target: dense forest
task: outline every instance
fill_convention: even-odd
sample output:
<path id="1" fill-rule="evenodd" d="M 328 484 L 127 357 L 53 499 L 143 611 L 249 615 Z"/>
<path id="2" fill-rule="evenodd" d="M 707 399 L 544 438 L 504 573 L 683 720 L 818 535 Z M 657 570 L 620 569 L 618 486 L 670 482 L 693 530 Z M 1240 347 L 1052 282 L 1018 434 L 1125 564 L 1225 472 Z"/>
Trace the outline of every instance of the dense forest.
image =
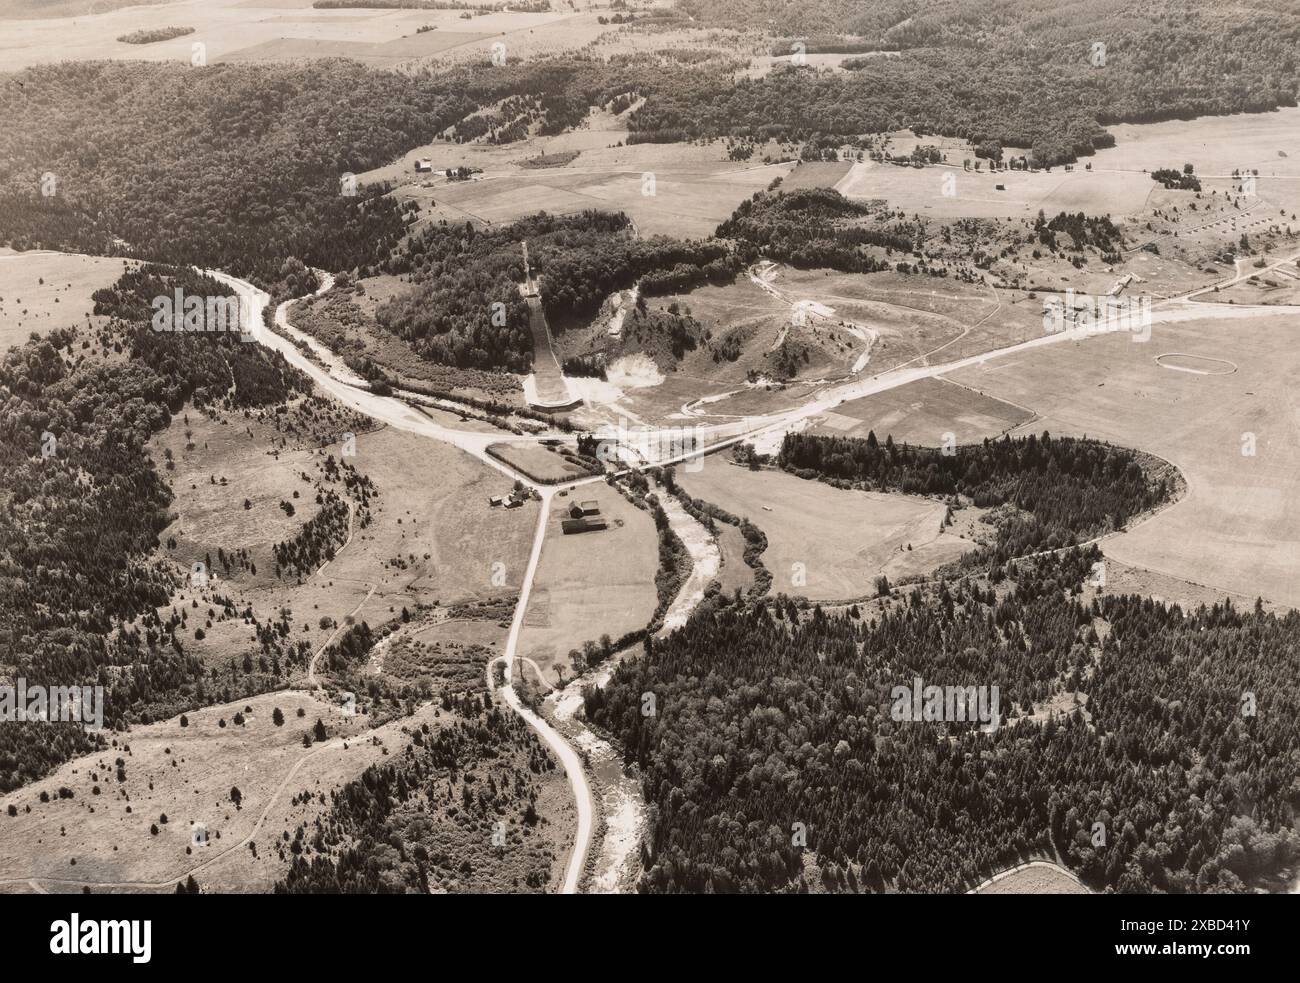
<path id="1" fill-rule="evenodd" d="M 551 757 L 520 716 L 497 707 L 484 695 L 443 696 L 443 719 L 432 729 L 427 722 L 412 730 L 410 742 L 395 759 L 369 767 L 360 777 L 331 792 L 330 807 L 322 819 L 283 834 L 278 849 L 293 856 L 288 873 L 273 889 L 280 894 L 337 893 L 431 893 L 435 891 L 537 892 L 547 888 L 555 856 L 539 836 L 538 779 L 556 767 Z"/>
<path id="2" fill-rule="evenodd" d="M 685 628 L 662 640 L 647 640 L 643 654 L 620 665 L 607 687 L 583 692 L 589 719 L 612 732 L 641 771 L 650 819 L 642 892 L 864 891 L 949 892 L 966 889 L 1000 868 L 1032 856 L 1058 857 L 1094 888 L 1128 892 L 1240 892 L 1300 856 L 1294 822 L 1300 796 L 1300 701 L 1293 683 L 1300 668 L 1300 614 L 1244 613 L 1224 604 L 1191 612 L 1134 596 L 1080 599 L 1079 584 L 1099 554 L 1091 547 L 1015 563 L 1001 589 L 966 580 L 885 602 L 874 616 L 856 606 L 833 613 L 780 598 L 755 605 L 719 596 L 705 602 Z M 999 686 L 1001 724 L 992 730 L 961 722 L 895 720 L 890 713 L 892 689 L 920 676 L 928 686 Z M 656 713 L 643 716 L 643 693 L 656 694 Z"/>
<path id="3" fill-rule="evenodd" d="M 505 227 L 477 230 L 471 225 L 432 224 L 408 240 L 383 267 L 386 272 L 407 274 L 417 287 L 382 304 L 375 314 L 380 325 L 408 341 L 426 359 L 457 366 L 526 372 L 531 364 L 532 345 L 527 304 L 518 291 L 524 277 L 522 242 L 527 242 L 532 273 L 541 280 L 542 304 L 554 330 L 562 330 L 568 322 L 594 315 L 611 292 L 633 286 L 642 277 L 657 274 L 656 289 L 671 289 L 677 281 L 663 276 L 663 271 L 689 270 L 678 278 L 720 281 L 732 279 L 741 266 L 724 243 L 636 237 L 625 214 L 587 211 L 575 215 L 553 216 L 541 212 Z"/>
<path id="4" fill-rule="evenodd" d="M 486 73 L 475 65 L 415 74 L 392 74 L 338 58 L 298 64 L 220 64 L 199 68 L 159 62 L 75 62 L 30 68 L 12 77 L 22 84 L 0 86 L 0 161 L 0 242 L 20 248 L 47 247 L 217 267 L 272 288 L 286 258 L 334 271 L 368 267 L 382 260 L 401 239 L 414 215 L 375 186 L 344 182 L 431 140 L 486 107 L 512 100 L 535 103 L 547 133 L 579 124 L 590 109 L 657 85 L 677 84 L 690 70 L 649 57 L 621 56 L 607 61 L 574 56 L 513 64 Z"/>
<path id="5" fill-rule="evenodd" d="M 872 431 L 866 439 L 787 434 L 776 461 L 781 467 L 807 479 L 821 479 L 837 486 L 950 498 L 950 505 L 994 509 L 991 520 L 996 530 L 995 542 L 967 553 L 962 561 L 967 567 L 997 565 L 1031 552 L 1064 548 L 1125 526 L 1129 520 L 1171 499 L 1179 488 L 1175 471 L 1137 452 L 1089 439 L 1029 435 L 943 449 L 894 443 L 891 436 L 880 444 Z"/>
<path id="6" fill-rule="evenodd" d="M 83 62 L 31 68 L 16 76 L 22 84 L 0 86 L 0 158 L 9 164 L 0 175 L 0 240 L 22 248 L 38 246 L 120 254 L 221 268 L 270 286 L 286 257 L 335 271 L 363 266 L 385 256 L 403 235 L 409 216 L 380 189 L 362 185 L 349 195 L 343 178 L 384 164 L 488 104 L 515 94 L 571 91 L 598 103 L 628 89 L 613 68 L 575 58 L 484 73 L 468 68 L 411 77 L 378 71 L 344 60 L 319 60 L 297 65 L 217 65 L 199 68 L 167 63 Z"/>
<path id="7" fill-rule="evenodd" d="M 177 289 L 199 296 L 227 294 L 225 286 L 191 271 L 145 266 L 95 294 L 96 311 L 111 318 L 93 338 L 88 331 L 59 330 L 9 350 L 0 365 L 0 494 L 6 505 L 0 513 L 0 669 L 33 685 L 104 685 L 106 724 L 155 719 L 211 700 L 201 662 L 185 652 L 183 612 L 161 619 L 154 611 L 170 599 L 174 576 L 167 565 L 150 557 L 169 518 L 171 493 L 145 446 L 189 402 L 228 409 L 278 404 L 310 387 L 307 379 L 263 346 L 242 343 L 234 333 L 155 333 L 149 325 L 149 299 Z M 0 727 L 0 791 L 25 783 L 85 746 L 85 738 L 51 726 Z M 235 686 L 267 687 L 248 676 Z M 276 654 L 281 643 L 267 639 Z"/>
<path id="8" fill-rule="evenodd" d="M 578 126 L 594 105 L 626 110 L 631 142 L 704 139 L 808 141 L 819 148 L 905 127 L 1027 149 L 1040 165 L 1066 161 L 1112 143 L 1109 124 L 1272 109 L 1295 104 L 1300 12 L 1255 0 L 1226 9 L 1180 0 L 1105 1 L 1061 7 L 1055 0 L 951 0 L 920 6 L 908 0 L 872 5 L 823 0 L 792 5 L 761 0 L 684 1 L 697 22 L 818 35 L 814 50 L 836 50 L 835 35 L 863 35 L 839 46 L 847 53 L 877 48 L 902 54 L 852 58 L 842 73 L 788 65 L 761 77 L 740 76 L 741 62 L 716 53 L 645 52 L 600 58 L 568 55 L 511 64 L 489 72 L 472 65 L 398 75 L 335 58 L 296 64 L 220 64 L 204 67 L 145 62 L 83 62 L 28 68 L 0 89 L 0 161 L 0 242 L 217 266 L 270 287 L 288 257 L 332 271 L 373 266 L 399 242 L 415 214 L 371 185 L 349 191 L 344 176 L 364 173 L 440 136 L 518 140 L 534 123 L 543 135 Z"/>
<path id="9" fill-rule="evenodd" d="M 866 251 L 865 247 L 884 249 L 886 257 L 896 251 L 907 255 L 915 245 L 902 226 L 885 227 L 867 226 L 860 221 L 877 214 L 878 208 L 849 200 L 833 189 L 819 188 L 784 192 L 777 190 L 758 193 L 740 204 L 732 216 L 717 228 L 717 236 L 746 244 L 748 255 L 759 255 L 800 268 L 830 268 L 848 272 L 872 272 L 891 268 L 889 262 Z"/>
<path id="10" fill-rule="evenodd" d="M 703 136 L 810 138 L 820 134 L 844 137 L 905 127 L 1028 149 L 1038 164 L 1067 162 L 1114 142 L 1102 128 L 1117 122 L 1142 122 L 1265 110 L 1295 105 L 1300 79 L 1295 53 L 1300 39 L 1300 11 L 1295 6 L 1255 0 L 1229 7 L 1186 0 L 1099 0 L 1062 5 L 1058 0 L 901 0 L 869 5 L 841 0 L 810 0 L 796 4 L 759 0 L 684 0 L 678 5 L 704 24 L 750 27 L 819 39 L 813 50 L 834 50 L 827 36 L 853 35 L 840 51 L 859 51 L 863 40 L 902 54 L 849 59 L 847 74 L 799 67 L 728 85 L 699 74 L 687 88 L 659 89 L 629 118 L 634 140 L 688 139 Z"/>
<path id="11" fill-rule="evenodd" d="M 8 122 L 0 136 L 0 156 L 14 163 L 0 178 L 0 237 L 17 245 L 113 252 L 171 262 L 215 266 L 269 285 L 288 256 L 328 269 L 350 268 L 393 245 L 405 229 L 399 204 L 362 186 L 354 197 L 342 193 L 342 175 L 375 167 L 473 109 L 468 97 L 453 89 L 394 85 L 392 77 L 346 62 L 319 62 L 293 67 L 221 65 L 197 69 L 175 64 L 106 62 L 39 67 L 22 73 L 23 85 L 0 89 L 0 112 Z M 54 195 L 42 195 L 42 175 L 52 174 Z"/>

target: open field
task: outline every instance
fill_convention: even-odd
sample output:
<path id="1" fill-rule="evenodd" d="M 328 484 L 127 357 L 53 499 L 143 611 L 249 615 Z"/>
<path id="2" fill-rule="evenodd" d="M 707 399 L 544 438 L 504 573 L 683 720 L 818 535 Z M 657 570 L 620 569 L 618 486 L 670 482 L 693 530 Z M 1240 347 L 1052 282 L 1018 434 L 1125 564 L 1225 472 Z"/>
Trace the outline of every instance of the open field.
<path id="1" fill-rule="evenodd" d="M 579 488 L 567 496 L 553 498 L 549 523 L 519 644 L 519 656 L 535 661 L 551 684 L 558 680 L 557 670 L 563 670 L 566 678 L 574 677 L 567 653 L 607 633 L 613 639 L 647 625 L 656 607 L 657 536 L 651 516 L 627 502 L 617 491 L 600 484 Z M 560 522 L 574 500 L 596 499 L 609 528 L 572 535 L 561 534 Z"/>
<path id="2" fill-rule="evenodd" d="M 1094 437 L 1149 451 L 1176 464 L 1188 482 L 1188 493 L 1180 502 L 1105 543 L 1106 554 L 1123 562 L 1197 584 L 1290 605 L 1300 604 L 1300 519 L 1291 503 L 1300 477 L 1300 456 L 1295 442 L 1296 412 L 1292 394 L 1300 364 L 1294 341 L 1293 316 L 1265 316 L 1242 319 L 1216 318 L 1216 308 L 1205 304 L 1206 319 L 1155 325 L 1150 342 L 1138 344 L 1118 334 L 1042 348 L 953 373 L 953 380 L 1037 410 L 1041 417 L 1024 429 Z M 1229 361 L 1239 367 L 1235 373 L 1211 374 L 1168 370 L 1156 359 L 1173 352 Z"/>
<path id="3" fill-rule="evenodd" d="M 557 483 L 567 479 L 586 476 L 587 472 L 561 457 L 559 453 L 535 441 L 511 443 L 502 441 L 489 446 L 488 453 L 536 481 L 547 483 Z"/>
<path id="4" fill-rule="evenodd" d="M 780 187 L 784 192 L 813 188 L 834 188 L 848 175 L 854 164 L 848 160 L 837 162 L 801 162 L 784 178 Z"/>
<path id="5" fill-rule="evenodd" d="M 744 562 L 745 540 L 739 529 L 727 523 L 718 522 L 717 527 L 717 542 L 721 556 L 721 563 L 717 577 L 720 587 L 724 593 L 731 594 L 738 589 L 743 592 L 748 591 L 754 582 L 754 570 Z"/>
<path id="6" fill-rule="evenodd" d="M 94 303 L 91 297 L 95 290 L 111 285 L 129 264 L 124 260 L 39 252 L 15 253 L 9 250 L 0 250 L 0 352 L 25 341 L 32 332 L 44 335 L 55 329 L 73 327 L 83 328 L 89 323 L 98 325 L 107 319 L 92 315 Z"/>
<path id="7" fill-rule="evenodd" d="M 746 275 L 725 286 L 706 286 L 687 293 L 654 298 L 647 303 L 662 308 L 673 302 L 708 328 L 715 345 L 734 331 L 742 341 L 736 361 L 714 360 L 709 345 L 699 347 L 656 384 L 623 389 L 619 404 L 632 418 L 653 421 L 742 417 L 780 411 L 797 405 L 830 380 L 848 378 L 854 371 L 873 375 L 913 361 L 922 364 L 955 359 L 1037 336 L 1042 333 L 1042 302 L 1018 294 L 944 280 L 880 273 L 869 277 L 826 270 L 798 270 L 780 265 L 763 278 L 766 289 Z M 770 379 L 770 350 L 785 336 L 808 346 L 810 357 L 793 380 L 777 385 L 745 383 L 748 372 Z M 812 301 L 830 311 L 825 317 L 809 316 L 806 324 L 791 327 L 791 305 Z M 559 342 L 578 351 L 582 342 L 566 341 L 568 333 Z"/>
<path id="8" fill-rule="evenodd" d="M 401 185 L 393 192 L 398 199 L 420 202 L 422 223 L 440 219 L 499 224 L 542 210 L 558 215 L 592 208 L 625 212 L 642 235 L 660 234 L 696 238 L 709 236 L 739 203 L 791 169 L 791 164 L 766 165 L 726 161 L 722 145 L 642 144 L 619 146 L 628 136 L 623 119 L 596 112 L 575 132 L 499 146 L 482 143 L 458 144 L 442 140 L 414 149 L 392 164 L 358 175 L 361 184 L 387 180 Z M 520 162 L 539 154 L 553 154 L 576 149 L 583 152 L 569 164 L 542 169 L 523 167 Z M 442 171 L 462 166 L 482 169 L 469 181 L 447 181 Z M 416 159 L 430 159 L 435 173 L 417 176 L 413 170 Z"/>
<path id="9" fill-rule="evenodd" d="M 391 427 L 356 436 L 357 456 L 346 460 L 374 481 L 379 494 L 371 499 L 372 521 L 364 529 L 354 513 L 351 540 L 318 571 L 302 578 L 274 576 L 273 545 L 291 539 L 318 510 L 313 483 L 327 454 L 340 459 L 341 438 L 322 448 L 271 448 L 268 428 L 241 419 L 221 425 L 192 410 L 187 424 L 182 416 L 154 442 L 161 468 L 164 452 L 171 449 L 177 470 L 163 472 L 172 478 L 175 520 L 161 536 L 165 551 L 185 571 L 193 561 L 212 558 L 213 590 L 232 597 L 240 611 L 248 604 L 263 618 L 272 620 L 282 607 L 291 610 L 295 639 L 317 647 L 331 636 L 333 625 L 351 614 L 376 626 L 419 604 L 451 604 L 513 596 L 521 581 L 535 514 L 531 504 L 515 510 L 492 509 L 487 498 L 509 493 L 510 479 L 456 449 Z M 187 643 L 203 658 L 222 663 L 257 647 L 249 628 L 237 617 L 212 620 L 203 639 Z M 247 550 L 256 573 L 236 566 L 227 574 L 216 561 L 219 551 Z M 279 506 L 282 501 L 295 506 L 292 518 Z M 185 588 L 179 598 L 188 602 L 193 592 Z M 255 429 L 255 440 L 239 424 Z"/>
<path id="10" fill-rule="evenodd" d="M 18 815 L 0 817 L 6 834 L 0 840 L 0 880 L 20 879 L 0 886 L 5 892 L 23 888 L 29 880 L 54 893 L 80 893 L 78 883 L 59 883 L 48 878 L 95 883 L 95 894 L 114 890 L 171 893 L 191 870 L 204 892 L 268 892 L 285 873 L 293 856 L 282 837 L 305 824 L 309 830 L 328 811 L 331 793 L 372 766 L 400 753 L 410 741 L 408 729 L 425 724 L 436 730 L 447 717 L 431 706 L 372 730 L 363 715 L 347 715 L 301 691 L 283 691 L 188 713 L 185 728 L 174 718 L 132 730 L 103 751 L 69 762 L 45 779 L 4 796 L 0 806 L 15 805 Z M 561 772 L 551 771 L 536 778 L 543 788 L 536 807 L 544 820 L 536 829 L 541 844 L 555 856 L 564 856 L 571 839 L 572 804 Z M 510 889 L 491 865 L 477 865 L 473 875 L 462 879 L 462 890 Z M 301 739 L 320 718 L 326 727 L 328 740 L 305 748 Z M 195 843 L 195 829 L 206 829 L 207 844 Z M 563 870 L 557 862 L 552 869 L 552 890 Z M 283 725 L 272 722 L 275 707 L 283 712 Z M 430 810 L 430 821 L 441 822 L 440 810 Z M 70 789 L 71 798 L 59 798 L 59 788 Z"/>
<path id="11" fill-rule="evenodd" d="M 1147 124 L 1119 124 L 1109 128 L 1117 144 L 1079 161 L 1070 171 L 1057 167 L 1035 173 L 1022 171 L 962 171 L 962 159 L 975 157 L 966 146 L 932 136 L 921 140 L 947 150 L 948 164 L 917 169 L 867 161 L 857 163 L 833 186 L 849 197 L 886 200 L 893 206 L 942 219 L 969 217 L 1005 218 L 1063 211 L 1108 214 L 1120 219 L 1141 212 L 1163 189 L 1144 172 L 1193 162 L 1207 190 L 1228 188 L 1232 170 L 1259 168 L 1258 195 L 1293 211 L 1300 197 L 1300 133 L 1296 126 L 1300 109 L 1290 108 L 1263 114 L 1212 117 Z M 944 195 L 943 180 L 951 174 L 955 194 Z M 894 140 L 891 148 L 895 153 L 907 150 L 906 141 Z"/>
<path id="12" fill-rule="evenodd" d="M 1082 162 L 1069 174 L 1062 168 L 1038 171 L 965 171 L 959 159 L 954 163 L 916 168 L 869 161 L 858 162 L 834 187 L 846 196 L 863 200 L 886 200 L 891 206 L 937 219 L 950 220 L 966 217 L 1001 218 L 1033 217 L 1041 209 L 1050 214 L 1062 211 L 1082 211 L 1088 214 L 1129 214 L 1142 210 L 1152 189 L 1158 187 L 1147 175 L 1139 173 L 1105 175 L 1083 170 Z"/>
<path id="13" fill-rule="evenodd" d="M 1029 302 L 1027 308 L 1013 303 L 1017 298 L 1010 292 L 947 280 L 883 273 L 868 277 L 821 270 L 798 270 L 783 268 L 773 284 L 791 298 L 816 300 L 833 308 L 837 317 L 866 327 L 877 335 L 863 371 L 874 374 L 917 360 L 921 363 L 940 362 L 1006 345 L 1042 330 L 1042 302 Z"/>
<path id="14" fill-rule="evenodd" d="M 876 577 L 885 573 L 892 581 L 907 575 L 925 572 L 960 556 L 972 544 L 941 530 L 946 506 L 918 497 L 844 490 L 775 470 L 755 471 L 726 464 L 723 457 L 713 456 L 698 473 L 679 473 L 678 482 L 692 496 L 719 506 L 758 525 L 768 537 L 768 548 L 761 558 L 773 575 L 772 591 L 824 600 L 842 600 L 872 594 Z"/>
<path id="15" fill-rule="evenodd" d="M 493 42 L 504 39 L 511 57 L 517 58 L 570 49 L 594 40 L 608 29 L 597 24 L 597 14 L 570 10 L 539 13 L 498 12 L 462 19 L 462 11 L 370 8 L 316 9 L 304 0 L 217 0 L 200 4 L 187 2 L 121 5 L 112 10 L 115 1 L 65 2 L 41 9 L 24 0 L 6 0 L 0 7 L 0 19 L 5 21 L 0 57 L 7 70 L 59 60 L 137 59 L 191 62 L 194 43 L 202 45 L 207 64 L 223 61 L 289 61 L 307 58 L 346 57 L 383 69 L 408 64 L 489 59 Z M 175 24 L 196 29 L 191 35 L 143 46 L 117 41 L 123 34 Z M 432 25 L 436 30 L 416 33 L 424 25 Z"/>
<path id="16" fill-rule="evenodd" d="M 54 877 L 100 881 L 162 881 L 158 890 L 169 891 L 189 868 L 234 846 L 239 847 L 213 867 L 246 867 L 234 881 L 200 872 L 195 875 L 204 887 L 229 890 L 267 890 L 284 869 L 272 846 L 284 822 L 315 816 L 319 803 L 295 807 L 288 800 L 303 788 L 328 790 L 331 778 L 351 778 L 383 754 L 381 748 L 355 738 L 367 729 L 365 716 L 350 716 L 299 691 L 271 693 L 188 713 L 186 728 L 175 718 L 134 729 L 104 751 L 69 762 L 46 778 L 7 795 L 3 804 L 18 806 L 17 817 L 3 817 L 5 835 L 0 840 L 0 878 Z M 312 756 L 301 740 L 320 717 L 331 739 Z M 192 844 L 192 823 L 206 826 L 210 843 L 205 847 Z M 280 826 L 269 821 L 254 833 L 264 809 L 279 809 Z M 257 860 L 239 843 L 250 835 L 261 842 Z M 398 747 L 393 727 L 384 727 L 379 739 Z M 286 720 L 280 727 L 271 722 L 274 707 L 280 707 Z M 239 809 L 230 799 L 231 788 L 240 790 Z M 72 798 L 58 798 L 59 787 L 71 789 Z M 124 777 L 118 778 L 114 762 L 121 760 Z M 49 792 L 50 802 L 40 802 L 41 792 Z M 233 721 L 238 711 L 245 722 Z"/>
<path id="17" fill-rule="evenodd" d="M 1113 594 L 1137 594 L 1147 596 L 1158 602 L 1178 605 L 1186 611 L 1193 611 L 1202 605 L 1209 607 L 1227 600 L 1242 608 L 1252 606 L 1257 596 L 1226 591 L 1121 562 L 1112 555 L 1105 559 L 1105 584 L 1103 590 Z M 1283 610 L 1286 606 L 1265 601 L 1265 610 Z M 1085 598 L 1095 590 L 1091 587 L 1085 587 Z"/>
<path id="18" fill-rule="evenodd" d="M 829 435 L 864 437 L 873 430 L 882 442 L 888 434 L 897 442 L 934 446 L 942 445 L 948 433 L 956 444 L 972 443 L 998 435 L 1030 418 L 1033 414 L 1024 409 L 937 378 L 927 378 L 890 390 L 848 402 L 823 415 L 814 432 Z"/>
<path id="19" fill-rule="evenodd" d="M 1200 299 L 1213 303 L 1244 305 L 1300 305 L 1300 271 L 1294 263 L 1289 263 L 1276 270 L 1262 271 L 1258 275 L 1219 291 L 1203 295 Z"/>

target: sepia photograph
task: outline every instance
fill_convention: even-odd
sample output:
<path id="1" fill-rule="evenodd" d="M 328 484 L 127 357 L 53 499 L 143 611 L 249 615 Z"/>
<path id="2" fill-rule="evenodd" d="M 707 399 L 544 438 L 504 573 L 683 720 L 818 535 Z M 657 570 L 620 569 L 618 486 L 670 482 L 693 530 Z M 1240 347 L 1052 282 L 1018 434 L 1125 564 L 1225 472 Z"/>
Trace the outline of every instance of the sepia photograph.
<path id="1" fill-rule="evenodd" d="M 1202 963 L 1222 974 L 1283 945 L 1292 916 L 1265 899 L 1300 887 L 1300 0 L 0 0 L 0 894 L 24 949 L 57 965 L 176 968 L 193 959 L 185 921 L 231 930 L 232 958 L 327 920 L 378 930 L 385 916 L 341 895 L 818 895 L 880 930 L 951 918 L 976 940 L 1008 923 L 1058 961 L 1061 925 L 1088 925 L 1078 965 Z M 324 951 L 270 953 L 286 965 L 332 965 Z M 471 911 L 449 900 L 431 911 L 445 928 Z M 397 902 L 395 918 L 427 919 L 429 902 Z"/>

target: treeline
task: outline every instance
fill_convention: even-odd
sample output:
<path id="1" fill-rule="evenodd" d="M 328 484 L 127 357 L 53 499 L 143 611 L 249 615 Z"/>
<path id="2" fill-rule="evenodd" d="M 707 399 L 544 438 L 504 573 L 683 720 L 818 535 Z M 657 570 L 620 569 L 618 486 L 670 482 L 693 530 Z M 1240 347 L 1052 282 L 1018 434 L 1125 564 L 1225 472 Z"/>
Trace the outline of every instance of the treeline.
<path id="1" fill-rule="evenodd" d="M 872 617 L 856 607 L 834 614 L 779 598 L 756 606 L 713 597 L 684 628 L 620 665 L 605 688 L 583 691 L 587 715 L 618 738 L 627 761 L 638 765 L 649 809 L 644 892 L 963 891 L 1001 868 L 1032 857 L 1058 856 L 1094 888 L 1136 893 L 1243 891 L 1300 857 L 1293 790 L 1300 777 L 1300 698 L 1292 682 L 1300 666 L 1300 615 L 1245 614 L 1225 605 L 1188 612 L 1134 596 L 1079 600 L 1079 581 L 1098 554 L 1087 550 L 1015 564 L 1012 589 L 996 592 L 969 580 L 888 602 Z M 928 686 L 998 686 L 998 725 L 895 719 L 893 689 L 918 677 Z M 643 715 L 643 693 L 655 693 L 655 714 Z"/>
<path id="2" fill-rule="evenodd" d="M 949 497 L 953 504 L 1000 510 L 991 517 L 997 532 L 994 542 L 968 553 L 962 561 L 969 565 L 1002 564 L 1012 557 L 1037 551 L 1059 549 L 1125 526 L 1129 520 L 1169 500 L 1177 490 L 1175 477 L 1136 452 L 1089 439 L 1030 435 L 944 449 L 895 444 L 891 436 L 881 445 L 872 431 L 866 439 L 787 434 L 777 459 L 779 466 L 803 478 L 824 480 L 836 486 L 886 492 Z"/>
<path id="3" fill-rule="evenodd" d="M 0 494 L 7 504 L 0 512 L 0 666 L 9 678 L 23 677 L 32 685 L 104 685 L 106 724 L 156 719 L 198 704 L 205 684 L 203 662 L 185 651 L 182 616 L 160 619 L 155 612 L 170 598 L 174 579 L 169 566 L 150 557 L 169 518 L 170 493 L 146 445 L 188 401 L 229 408 L 280 404 L 310 384 L 280 356 L 229 333 L 155 333 L 142 315 L 154 295 L 170 296 L 178 286 L 187 294 L 221 295 L 226 288 L 191 271 L 148 267 L 128 274 L 95 300 L 112 318 L 96 335 L 62 329 L 8 350 L 0 364 Z M 53 728 L 6 726 L 0 746 L 0 789 L 6 790 L 31 779 L 87 745 L 82 737 Z M 238 693 L 247 680 L 226 684 Z"/>
<path id="4" fill-rule="evenodd" d="M 487 694 L 442 697 L 443 718 L 432 729 L 427 722 L 410 731 L 410 741 L 393 760 L 370 766 L 362 775 L 330 793 L 330 808 L 309 826 L 302 824 L 276 842 L 282 856 L 292 856 L 287 874 L 273 888 L 276 894 L 370 894 L 456 892 L 534 892 L 546 889 L 556 857 L 540 839 L 538 803 L 540 778 L 555 768 L 552 758 L 520 717 L 492 705 Z"/>
<path id="5" fill-rule="evenodd" d="M 741 203 L 733 214 L 715 232 L 719 238 L 738 240 L 748 246 L 747 253 L 785 262 L 799 268 L 827 267 L 847 272 L 872 272 L 889 268 L 889 263 L 866 252 L 863 247 L 883 248 L 887 255 L 895 251 L 911 253 L 914 242 L 898 228 L 879 228 L 855 224 L 874 215 L 875 211 L 871 206 L 851 201 L 833 189 L 817 188 L 787 192 L 773 191 L 759 192 Z"/>

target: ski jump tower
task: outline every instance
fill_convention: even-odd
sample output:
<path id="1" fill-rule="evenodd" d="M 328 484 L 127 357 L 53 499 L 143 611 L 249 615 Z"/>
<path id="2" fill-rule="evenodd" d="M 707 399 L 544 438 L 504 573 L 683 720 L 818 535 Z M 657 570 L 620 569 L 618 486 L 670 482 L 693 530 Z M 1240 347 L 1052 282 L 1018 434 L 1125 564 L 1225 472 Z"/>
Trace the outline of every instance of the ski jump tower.
<path id="1" fill-rule="evenodd" d="M 572 409 L 582 404 L 582 398 L 571 392 L 554 349 L 554 344 L 540 299 L 539 282 L 533 278 L 528 255 L 527 242 L 522 242 L 525 278 L 519 289 L 529 308 L 529 319 L 534 351 L 533 371 L 524 381 L 525 397 L 531 407 L 547 412 Z"/>
<path id="2" fill-rule="evenodd" d="M 525 277 L 522 289 L 523 296 L 527 298 L 534 297 L 539 297 L 539 288 L 537 283 L 532 277 L 531 272 L 527 244 L 525 240 L 522 244 Z"/>

